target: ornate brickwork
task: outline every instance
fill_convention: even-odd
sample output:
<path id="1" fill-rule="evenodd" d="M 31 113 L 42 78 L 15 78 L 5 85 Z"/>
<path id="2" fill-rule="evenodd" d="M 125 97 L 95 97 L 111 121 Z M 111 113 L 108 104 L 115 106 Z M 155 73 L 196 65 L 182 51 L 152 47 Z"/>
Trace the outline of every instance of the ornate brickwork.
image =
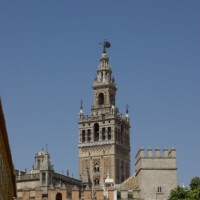
<path id="1" fill-rule="evenodd" d="M 110 150 L 111 146 L 112 145 L 103 145 L 99 146 L 91 146 L 82 148 L 83 153 L 84 152 L 89 152 L 87 153 L 94 152 L 100 152 L 105 153 L 105 152 Z"/>
<path id="2" fill-rule="evenodd" d="M 105 159 L 104 157 L 104 180 L 106 178 L 108 173 L 109 173 L 112 178 L 111 162 L 111 158 L 110 157 L 106 157 Z"/>
<path id="3" fill-rule="evenodd" d="M 120 176 L 120 165 L 119 161 L 120 163 L 119 159 L 116 159 L 116 182 L 118 183 L 120 178 L 119 174 Z"/>
<path id="4" fill-rule="evenodd" d="M 90 160 L 89 159 L 85 159 L 83 160 L 82 161 L 82 165 L 81 170 L 82 168 L 82 175 L 83 173 L 85 168 L 88 167 L 88 168 L 90 172 Z"/>
<path id="5" fill-rule="evenodd" d="M 94 167 L 97 163 L 98 166 L 100 166 L 100 158 L 96 159 L 93 159 L 93 165 Z"/>
<path id="6" fill-rule="evenodd" d="M 122 157 L 125 158 L 123 157 L 129 158 L 129 149 L 126 147 L 122 147 L 124 146 L 117 145 L 116 152 L 117 155 Z"/>

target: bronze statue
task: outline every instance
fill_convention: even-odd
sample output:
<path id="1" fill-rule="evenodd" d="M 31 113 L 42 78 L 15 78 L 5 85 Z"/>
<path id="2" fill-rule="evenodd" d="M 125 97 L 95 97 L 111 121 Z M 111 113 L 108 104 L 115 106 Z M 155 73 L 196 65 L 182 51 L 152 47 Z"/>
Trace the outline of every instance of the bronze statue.
<path id="1" fill-rule="evenodd" d="M 111 43 L 106 40 L 105 39 L 103 43 L 98 43 L 102 45 L 103 45 L 103 53 L 106 53 L 106 48 L 110 48 L 111 47 Z"/>

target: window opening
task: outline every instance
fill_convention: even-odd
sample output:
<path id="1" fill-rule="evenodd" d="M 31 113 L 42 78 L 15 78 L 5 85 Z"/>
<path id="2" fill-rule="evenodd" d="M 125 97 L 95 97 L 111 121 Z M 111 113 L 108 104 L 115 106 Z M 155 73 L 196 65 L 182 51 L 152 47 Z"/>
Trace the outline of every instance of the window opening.
<path id="1" fill-rule="evenodd" d="M 99 172 L 99 165 L 96 163 L 94 167 L 94 172 Z"/>
<path id="2" fill-rule="evenodd" d="M 41 162 L 39 158 L 38 161 L 38 167 L 36 168 L 40 169 L 40 162 Z"/>
<path id="3" fill-rule="evenodd" d="M 99 125 L 100 124 L 96 123 L 94 125 L 94 141 L 99 141 Z"/>
<path id="4" fill-rule="evenodd" d="M 82 130 L 82 141 L 84 144 L 85 140 L 85 130 Z"/>
<path id="5" fill-rule="evenodd" d="M 62 200 L 62 194 L 61 193 L 57 193 L 56 198 L 56 200 Z"/>
<path id="6" fill-rule="evenodd" d="M 98 97 L 98 101 L 99 105 L 103 105 L 104 103 L 104 94 L 102 93 L 100 93 Z"/>
<path id="7" fill-rule="evenodd" d="M 99 179 L 97 177 L 94 181 L 94 186 L 99 186 Z"/>
<path id="8" fill-rule="evenodd" d="M 158 193 L 161 193 L 162 192 L 161 187 L 158 187 L 157 190 Z"/>
<path id="9" fill-rule="evenodd" d="M 89 143 L 91 140 L 91 132 L 89 128 L 88 130 L 88 131 L 87 135 L 88 133 L 87 137 Z"/>
<path id="10" fill-rule="evenodd" d="M 105 140 L 106 136 L 105 135 L 105 128 L 102 128 L 102 140 Z"/>
<path id="11" fill-rule="evenodd" d="M 108 127 L 108 140 L 111 140 L 111 127 Z"/>

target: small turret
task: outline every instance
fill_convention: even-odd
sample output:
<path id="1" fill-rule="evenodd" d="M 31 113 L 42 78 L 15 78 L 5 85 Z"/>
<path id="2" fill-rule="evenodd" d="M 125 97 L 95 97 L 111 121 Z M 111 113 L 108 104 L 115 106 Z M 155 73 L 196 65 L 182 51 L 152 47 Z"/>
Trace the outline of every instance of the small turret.
<path id="1" fill-rule="evenodd" d="M 129 122 L 129 118 L 128 109 L 128 105 L 126 105 L 126 121 Z"/>
<path id="2" fill-rule="evenodd" d="M 111 77 L 112 71 L 110 65 L 108 64 L 109 62 L 109 58 L 107 54 L 106 53 L 102 53 L 100 60 L 100 64 L 98 68 L 98 75 L 97 82 L 102 83 L 102 82 L 105 83 L 110 83 L 111 81 Z"/>
<path id="3" fill-rule="evenodd" d="M 40 185 L 45 193 L 47 193 L 47 189 L 52 182 L 52 178 L 53 166 L 51 164 L 50 160 L 50 156 L 47 150 L 43 150 L 43 147 L 42 150 L 40 152 L 36 153 L 35 158 L 35 164 L 34 168 L 35 170 L 39 170 L 40 176 Z"/>
<path id="4" fill-rule="evenodd" d="M 80 110 L 79 114 L 79 118 L 82 119 L 84 118 L 83 107 L 83 101 L 81 100 Z"/>
<path id="5" fill-rule="evenodd" d="M 81 179 L 82 179 L 82 185 L 83 189 L 86 188 L 87 185 L 90 189 L 91 187 L 91 181 L 89 172 L 89 168 L 87 166 L 84 170 L 84 172 Z"/>

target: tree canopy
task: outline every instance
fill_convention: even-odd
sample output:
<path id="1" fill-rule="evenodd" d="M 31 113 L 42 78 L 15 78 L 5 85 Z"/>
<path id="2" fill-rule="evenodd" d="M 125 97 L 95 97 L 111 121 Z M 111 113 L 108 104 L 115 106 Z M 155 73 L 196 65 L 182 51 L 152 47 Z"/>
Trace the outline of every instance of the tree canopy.
<path id="1" fill-rule="evenodd" d="M 190 190 L 188 190 L 183 187 L 181 187 L 179 186 L 172 190 L 171 190 L 169 199 L 167 200 L 200 200 L 200 179 L 199 177 L 195 177 L 191 180 L 190 185 Z"/>

